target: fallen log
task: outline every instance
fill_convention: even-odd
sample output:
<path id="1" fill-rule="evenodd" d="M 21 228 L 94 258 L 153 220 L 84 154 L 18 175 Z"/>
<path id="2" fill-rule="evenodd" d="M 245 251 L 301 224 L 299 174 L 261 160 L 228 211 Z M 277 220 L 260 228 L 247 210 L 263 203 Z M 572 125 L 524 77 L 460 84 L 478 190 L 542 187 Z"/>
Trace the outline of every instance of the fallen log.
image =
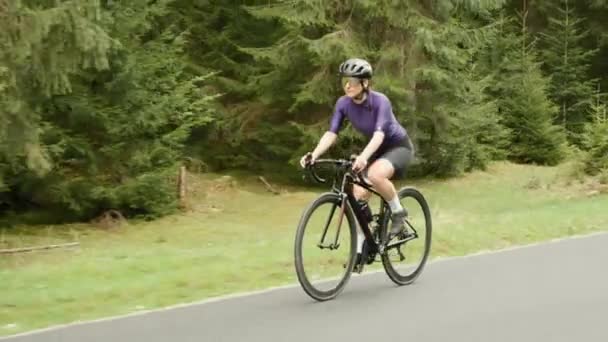
<path id="1" fill-rule="evenodd" d="M 273 193 L 277 195 L 281 193 L 280 192 L 272 187 L 266 180 L 263 176 L 259 176 L 260 181 L 264 183 L 265 186 L 268 191 Z"/>
<path id="2" fill-rule="evenodd" d="M 40 250 L 44 250 L 60 248 L 65 248 L 77 246 L 81 243 L 77 242 L 72 242 L 74 243 L 57 244 L 53 245 L 37 246 L 19 248 L 7 249 L 0 249 L 0 254 L 13 254 L 27 252 Z"/>

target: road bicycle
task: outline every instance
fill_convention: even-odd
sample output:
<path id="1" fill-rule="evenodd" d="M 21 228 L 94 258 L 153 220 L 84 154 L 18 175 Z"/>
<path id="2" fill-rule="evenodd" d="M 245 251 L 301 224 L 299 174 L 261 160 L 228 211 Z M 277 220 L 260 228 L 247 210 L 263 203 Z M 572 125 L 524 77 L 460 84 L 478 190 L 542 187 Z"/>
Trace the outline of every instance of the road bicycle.
<path id="1" fill-rule="evenodd" d="M 315 300 L 324 301 L 332 299 L 343 291 L 353 272 L 361 273 L 365 265 L 371 265 L 379 255 L 385 272 L 392 281 L 398 285 L 409 285 L 418 278 L 423 270 L 430 253 L 432 228 L 429 206 L 421 192 L 412 187 L 405 187 L 397 191 L 400 201 L 408 214 L 406 221 L 407 230 L 389 240 L 389 234 L 391 214 L 390 206 L 365 178 L 362 174 L 352 170 L 354 158 L 348 159 L 319 159 L 312 164 L 307 162 L 306 170 L 318 183 L 329 183 L 327 178 L 323 178 L 318 174 L 323 167 L 329 166 L 333 180 L 331 191 L 322 194 L 311 203 L 304 211 L 299 222 L 295 239 L 294 257 L 297 276 L 304 291 Z M 356 200 L 353 194 L 353 188 L 355 184 L 367 189 L 379 203 L 379 208 L 374 215 L 370 208 L 372 201 L 362 204 Z M 361 253 L 357 253 L 357 223 L 360 228 L 364 239 Z M 336 253 L 327 258 L 329 252 Z M 345 221 L 348 227 L 343 229 Z"/>

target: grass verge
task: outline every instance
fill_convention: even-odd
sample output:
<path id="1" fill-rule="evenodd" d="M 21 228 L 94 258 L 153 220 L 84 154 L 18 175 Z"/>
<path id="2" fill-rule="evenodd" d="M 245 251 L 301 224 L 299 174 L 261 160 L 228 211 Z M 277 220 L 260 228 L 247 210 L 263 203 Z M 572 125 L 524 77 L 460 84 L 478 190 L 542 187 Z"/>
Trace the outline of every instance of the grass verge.
<path id="1" fill-rule="evenodd" d="M 292 257 L 294 233 L 301 212 L 320 192 L 292 188 L 277 196 L 266 192 L 262 186 L 226 177 L 193 177 L 191 211 L 150 222 L 132 222 L 119 228 L 103 230 L 87 225 L 0 228 L 0 248 L 79 241 L 82 247 L 73 249 L 0 256 L 0 335 L 8 335 L 57 324 L 121 314 L 207 298 L 235 292 L 259 289 L 296 282 Z M 588 188 L 588 184 L 568 183 L 562 176 L 563 168 L 538 167 L 496 163 L 488 170 L 449 180 L 425 180 L 412 183 L 426 195 L 432 210 L 434 226 L 432 257 L 462 255 L 486 249 L 496 249 L 572 235 L 578 235 L 608 229 L 608 196 Z"/>

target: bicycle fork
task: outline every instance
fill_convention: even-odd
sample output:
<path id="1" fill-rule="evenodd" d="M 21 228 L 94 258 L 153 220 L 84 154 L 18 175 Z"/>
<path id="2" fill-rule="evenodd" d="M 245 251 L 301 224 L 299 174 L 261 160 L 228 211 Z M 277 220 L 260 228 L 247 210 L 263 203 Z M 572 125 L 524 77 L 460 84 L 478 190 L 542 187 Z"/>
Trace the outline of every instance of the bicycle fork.
<path id="1" fill-rule="evenodd" d="M 340 245 L 339 240 L 340 233 L 343 220 L 345 215 L 346 205 L 346 196 L 341 199 L 340 211 L 338 225 L 336 233 L 334 242 L 327 245 L 324 244 L 328 229 L 330 225 L 334 215 L 336 209 L 339 205 L 334 205 L 332 208 L 328 218 L 320 241 L 317 246 L 322 249 L 326 249 L 326 248 L 331 250 L 338 249 Z"/>

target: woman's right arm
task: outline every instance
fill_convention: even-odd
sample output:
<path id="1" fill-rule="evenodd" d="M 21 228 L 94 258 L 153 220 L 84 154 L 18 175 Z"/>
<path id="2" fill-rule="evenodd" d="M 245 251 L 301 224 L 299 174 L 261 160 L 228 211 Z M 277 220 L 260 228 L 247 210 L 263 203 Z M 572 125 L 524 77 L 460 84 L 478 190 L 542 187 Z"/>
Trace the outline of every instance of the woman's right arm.
<path id="1" fill-rule="evenodd" d="M 327 131 L 322 137 L 319 142 L 317 146 L 312 153 L 313 161 L 317 159 L 322 155 L 336 142 L 337 138 L 337 134 L 333 132 Z"/>
<path id="2" fill-rule="evenodd" d="M 313 162 L 326 152 L 337 140 L 337 135 L 341 128 L 345 116 L 341 108 L 340 99 L 339 99 L 336 104 L 335 110 L 330 122 L 330 127 L 328 131 L 322 136 L 319 142 L 314 150 L 311 154 L 311 158 L 310 162 Z M 307 161 L 307 154 L 301 159 L 300 163 L 304 168 Z"/>
<path id="3" fill-rule="evenodd" d="M 312 153 L 310 153 L 311 157 L 308 161 L 308 153 L 300 159 L 300 164 L 303 168 L 307 166 L 305 165 L 310 162 L 314 163 L 315 160 L 324 153 L 334 144 L 337 139 L 337 134 L 329 131 L 323 135 L 318 144 Z"/>

